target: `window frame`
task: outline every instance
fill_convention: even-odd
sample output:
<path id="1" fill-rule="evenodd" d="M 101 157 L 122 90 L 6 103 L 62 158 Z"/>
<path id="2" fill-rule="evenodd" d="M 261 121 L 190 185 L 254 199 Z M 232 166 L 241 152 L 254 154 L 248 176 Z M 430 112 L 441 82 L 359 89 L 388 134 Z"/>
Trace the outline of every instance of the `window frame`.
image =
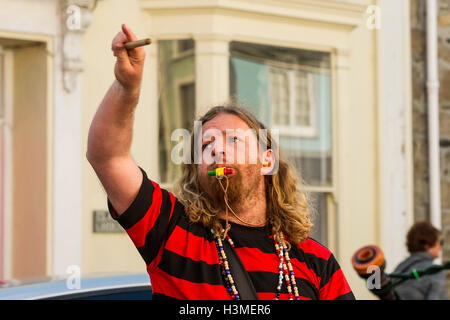
<path id="1" fill-rule="evenodd" d="M 197 55 L 196 48 L 196 40 L 191 37 L 160 37 L 155 41 L 155 47 L 157 52 L 155 56 L 156 66 L 159 73 L 159 53 L 158 51 L 159 41 L 173 41 L 174 45 L 173 48 L 172 55 L 168 57 L 172 62 L 189 57 L 189 56 L 193 55 L 195 60 Z M 195 71 L 194 74 L 188 75 L 175 79 L 172 85 L 174 97 L 174 110 L 176 111 L 180 109 L 181 103 L 181 99 L 180 90 L 182 86 L 192 84 L 196 87 L 197 85 L 197 81 Z M 162 181 L 160 174 L 161 166 L 159 159 L 159 148 L 158 151 L 157 171 L 159 176 L 158 179 L 160 187 L 168 190 L 172 190 L 176 181 Z M 183 40 L 190 40 L 194 41 L 194 47 L 191 49 L 179 52 L 179 41 Z M 159 100 L 161 97 L 160 79 L 158 76 L 157 92 L 158 90 L 158 97 L 156 101 L 158 105 L 157 112 L 157 118 L 160 119 L 161 115 L 159 108 Z M 160 121 L 158 121 L 158 134 L 161 125 Z M 197 101 L 197 90 L 196 88 L 194 93 L 195 97 Z M 174 112 L 176 117 L 180 116 L 178 112 Z M 197 109 L 195 105 L 194 114 L 197 114 Z"/>
<path id="2" fill-rule="evenodd" d="M 312 48 L 294 47 L 300 50 L 313 50 L 325 52 L 329 54 L 330 64 L 329 72 L 330 76 L 331 99 L 330 103 L 331 121 L 331 168 L 331 182 L 329 186 L 310 186 L 299 182 L 299 189 L 309 194 L 320 193 L 324 194 L 327 208 L 326 215 L 326 246 L 338 255 L 338 221 L 337 216 L 339 211 L 338 204 L 338 200 L 337 185 L 339 184 L 337 171 L 339 167 L 338 161 L 337 136 L 338 132 L 337 123 L 337 88 L 336 77 L 336 53 L 334 49 L 330 48 L 327 50 Z M 295 133 L 293 128 L 289 126 L 278 126 L 271 124 L 273 128 L 279 129 L 279 137 L 289 137 L 312 138 L 317 136 L 317 124 L 315 135 L 306 135 Z M 268 61 L 269 69 L 275 68 L 276 70 L 285 69 L 290 70 L 291 74 L 295 74 L 298 69 L 308 73 L 309 69 L 301 66 L 293 65 L 290 68 L 288 64 Z M 317 114 L 317 103 L 313 98 L 313 105 L 314 111 L 312 116 L 315 119 L 310 121 L 316 124 Z M 275 119 L 272 107 L 271 109 L 271 119 Z M 290 81 L 290 90 L 292 90 L 292 81 Z M 311 91 L 312 86 L 309 86 L 309 90 Z M 272 73 L 269 70 L 269 77 Z M 294 105 L 290 102 L 290 106 Z"/>
<path id="3" fill-rule="evenodd" d="M 317 137 L 317 105 L 314 93 L 315 84 L 311 73 L 307 71 L 294 68 L 290 69 L 281 67 L 269 66 L 269 85 L 269 91 L 276 89 L 272 87 L 272 78 L 275 73 L 285 73 L 287 77 L 289 89 L 288 91 L 289 125 L 283 125 L 275 123 L 272 123 L 273 127 L 279 130 L 280 136 L 285 136 L 303 138 L 313 138 Z M 297 83 L 296 79 L 297 73 L 301 72 L 305 72 L 308 84 L 308 91 L 310 119 L 310 125 L 306 126 L 295 123 L 296 115 L 296 102 L 298 95 L 296 88 Z M 275 119 L 275 108 L 271 106 L 270 110 L 272 119 Z"/>
<path id="4" fill-rule="evenodd" d="M 172 55 L 172 60 L 176 60 L 184 58 L 189 56 L 193 54 L 195 54 L 195 40 L 192 38 L 181 38 L 179 39 L 160 39 L 163 40 L 170 40 L 175 41 L 174 43 Z M 184 41 L 186 40 L 190 40 L 194 41 L 194 47 L 187 50 L 181 50 L 180 47 L 180 41 Z"/>
<path id="5" fill-rule="evenodd" d="M 338 140 L 339 129 L 337 126 L 338 117 L 337 110 L 338 99 L 337 68 L 337 49 L 333 47 L 323 46 L 293 45 L 293 43 L 276 43 L 269 41 L 260 42 L 238 36 L 228 40 L 230 43 L 234 41 L 239 42 L 259 44 L 271 46 L 282 46 L 302 50 L 307 50 L 318 51 L 329 54 L 330 66 L 327 72 L 330 76 L 331 98 L 331 130 L 332 134 L 331 141 L 331 160 L 332 180 L 330 186 L 310 186 L 299 183 L 299 188 L 308 193 L 324 193 L 326 198 L 327 208 L 327 247 L 338 255 L 338 235 L 339 231 L 338 220 L 339 208 L 337 187 L 339 184 L 339 175 L 338 171 L 339 167 Z M 272 61 L 267 61 L 269 66 L 274 66 L 284 68 L 292 68 L 287 63 Z M 167 182 L 160 185 L 164 188 L 169 189 L 173 188 L 173 182 Z M 162 37 L 157 40 L 179 40 L 185 38 Z M 300 67 L 296 66 L 291 69 L 297 70 L 312 71 L 307 67 Z M 249 56 L 245 54 L 238 54 L 244 58 L 250 58 L 255 59 L 255 57 Z M 286 136 L 284 130 L 280 130 L 280 136 Z M 317 110 L 317 103 L 314 104 L 315 110 Z M 287 132 L 291 138 L 293 133 Z M 256 58 L 257 60 L 261 61 L 264 59 Z M 196 91 L 201 90 L 201 88 L 196 88 Z M 234 53 L 230 50 L 230 56 Z M 194 55 L 199 54 L 194 51 Z M 194 43 L 196 41 L 194 36 Z"/>

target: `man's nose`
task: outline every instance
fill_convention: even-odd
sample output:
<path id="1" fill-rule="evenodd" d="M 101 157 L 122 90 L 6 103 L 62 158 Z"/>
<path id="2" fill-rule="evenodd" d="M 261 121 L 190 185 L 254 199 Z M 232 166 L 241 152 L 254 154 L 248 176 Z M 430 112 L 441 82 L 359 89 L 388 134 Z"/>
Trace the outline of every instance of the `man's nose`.
<path id="1" fill-rule="evenodd" d="M 224 159 L 225 159 L 226 154 L 225 149 L 225 145 L 222 140 L 223 139 L 216 139 L 214 145 L 212 152 L 212 156 L 214 159 L 216 163 L 224 162 L 221 160 Z"/>

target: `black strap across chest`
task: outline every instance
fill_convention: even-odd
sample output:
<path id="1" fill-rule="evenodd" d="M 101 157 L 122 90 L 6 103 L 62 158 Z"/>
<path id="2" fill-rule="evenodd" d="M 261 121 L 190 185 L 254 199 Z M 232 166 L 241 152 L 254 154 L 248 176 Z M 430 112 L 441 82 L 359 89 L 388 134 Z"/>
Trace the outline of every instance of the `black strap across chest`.
<path id="1" fill-rule="evenodd" d="M 259 300 L 259 298 L 248 273 L 234 248 L 227 241 L 223 241 L 223 248 L 227 257 L 229 264 L 230 270 L 235 283 L 234 283 L 239 293 L 241 300 Z"/>

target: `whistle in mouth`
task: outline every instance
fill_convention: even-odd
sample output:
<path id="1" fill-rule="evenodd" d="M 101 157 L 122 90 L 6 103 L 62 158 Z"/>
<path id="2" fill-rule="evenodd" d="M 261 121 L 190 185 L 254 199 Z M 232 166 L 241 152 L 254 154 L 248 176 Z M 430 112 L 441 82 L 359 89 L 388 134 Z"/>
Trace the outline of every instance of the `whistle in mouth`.
<path id="1" fill-rule="evenodd" d="M 233 173 L 233 169 L 231 168 L 224 167 L 220 167 L 208 172 L 208 175 L 211 176 L 221 177 L 225 175 L 229 175 Z"/>

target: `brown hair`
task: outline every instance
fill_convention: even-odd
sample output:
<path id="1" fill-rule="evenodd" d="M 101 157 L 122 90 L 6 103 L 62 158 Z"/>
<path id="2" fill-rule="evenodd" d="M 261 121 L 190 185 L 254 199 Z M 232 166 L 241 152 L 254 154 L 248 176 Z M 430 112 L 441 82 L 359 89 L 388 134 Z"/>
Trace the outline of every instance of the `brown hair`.
<path id="1" fill-rule="evenodd" d="M 313 226 L 310 213 L 307 194 L 299 190 L 298 185 L 299 178 L 295 176 L 295 171 L 281 156 L 279 151 L 278 168 L 276 174 L 264 176 L 267 207 L 267 216 L 269 224 L 273 232 L 282 231 L 292 243 L 298 244 L 308 237 Z M 217 229 L 220 225 L 217 219 L 218 210 L 207 196 L 200 190 L 197 167 L 194 161 L 194 134 L 191 134 L 191 164 L 182 163 L 181 176 L 175 187 L 175 192 L 178 198 L 187 208 L 189 219 L 193 222 L 199 222 L 206 227 Z M 233 105 L 231 106 L 217 106 L 212 108 L 198 120 L 203 124 L 212 119 L 219 114 L 225 113 L 237 116 L 259 135 L 259 129 L 267 129 L 253 114 L 245 109 Z M 268 148 L 273 149 L 277 147 L 268 129 L 266 138 Z"/>
<path id="2" fill-rule="evenodd" d="M 407 240 L 406 244 L 409 252 L 412 253 L 416 252 L 425 251 L 430 247 L 433 247 L 437 242 L 439 238 L 440 231 L 434 227 L 429 223 L 425 221 L 417 222 L 410 228 L 407 234 Z"/>

